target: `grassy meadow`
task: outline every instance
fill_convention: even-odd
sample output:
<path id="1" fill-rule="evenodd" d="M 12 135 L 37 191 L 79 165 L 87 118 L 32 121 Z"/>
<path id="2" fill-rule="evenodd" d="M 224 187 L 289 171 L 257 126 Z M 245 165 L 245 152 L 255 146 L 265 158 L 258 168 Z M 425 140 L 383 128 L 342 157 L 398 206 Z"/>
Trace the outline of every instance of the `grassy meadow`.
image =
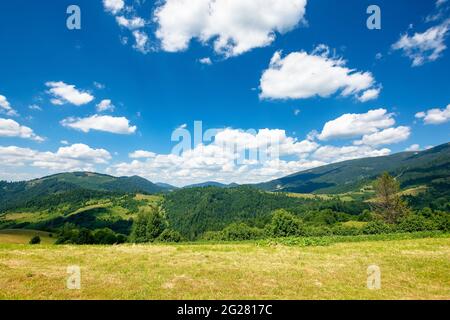
<path id="1" fill-rule="evenodd" d="M 5 230 L 0 230 L 0 244 L 28 244 L 32 237 L 39 235 L 42 244 L 53 244 L 56 240 L 51 233 L 42 231 L 31 230 L 19 229 L 9 229 Z"/>
<path id="2" fill-rule="evenodd" d="M 450 299 L 450 238 L 447 234 L 433 238 L 403 239 L 386 239 L 374 237 L 358 242 L 334 243 L 321 246 L 303 246 L 252 242 L 212 244 L 206 243 L 163 245 L 158 244 L 138 245 L 94 246 L 56 245 L 43 244 L 39 245 L 11 244 L 0 236 L 0 299 Z M 78 265 L 81 269 L 81 290 L 66 289 L 67 268 L 71 265 Z M 367 267 L 374 264 L 381 267 L 381 290 L 368 290 L 367 285 Z"/>

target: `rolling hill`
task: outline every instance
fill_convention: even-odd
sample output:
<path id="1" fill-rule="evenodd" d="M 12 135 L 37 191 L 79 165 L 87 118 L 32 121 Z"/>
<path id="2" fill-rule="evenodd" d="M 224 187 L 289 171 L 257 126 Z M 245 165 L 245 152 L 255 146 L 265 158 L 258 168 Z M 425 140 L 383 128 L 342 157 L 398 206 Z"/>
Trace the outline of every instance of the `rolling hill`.
<path id="1" fill-rule="evenodd" d="M 276 191 L 302 193 L 314 193 L 331 194 L 348 192 L 357 190 L 369 184 L 381 174 L 386 171 L 397 177 L 403 188 L 420 185 L 437 185 L 439 184 L 450 185 L 450 143 L 448 143 L 420 152 L 404 152 L 395 154 L 388 156 L 368 158 L 352 160 L 328 165 L 301 172 L 268 182 L 255 185 L 258 188 L 268 191 Z"/>
<path id="2" fill-rule="evenodd" d="M 159 186 L 143 178 L 137 176 L 127 177 L 114 177 L 109 175 L 87 172 L 75 172 L 71 173 L 62 173 L 28 181 L 16 182 L 12 182 L 0 181 L 0 212 L 11 208 L 26 207 L 34 204 L 45 199 L 49 201 L 62 200 L 58 202 L 71 202 L 71 199 L 79 199 L 97 197 L 107 197 L 114 194 L 139 193 L 154 194 L 167 192 L 170 190 L 162 186 Z"/>

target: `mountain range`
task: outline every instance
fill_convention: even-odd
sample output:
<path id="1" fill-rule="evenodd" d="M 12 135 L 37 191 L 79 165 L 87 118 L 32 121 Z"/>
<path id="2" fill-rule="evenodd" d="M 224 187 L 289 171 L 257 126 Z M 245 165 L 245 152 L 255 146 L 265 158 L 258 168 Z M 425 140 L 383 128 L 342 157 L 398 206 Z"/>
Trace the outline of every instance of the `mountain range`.
<path id="1" fill-rule="evenodd" d="M 348 192 L 358 190 L 369 184 L 384 172 L 388 172 L 397 178 L 403 188 L 418 185 L 428 185 L 434 183 L 450 183 L 450 142 L 442 145 L 424 151 L 416 152 L 403 152 L 387 156 L 367 158 L 345 161 L 311 169 L 268 182 L 255 185 L 258 188 L 269 191 L 276 191 L 300 193 L 316 193 L 331 194 Z"/>
<path id="2" fill-rule="evenodd" d="M 343 193 L 358 190 L 368 185 L 382 173 L 386 171 L 395 176 L 404 188 L 419 185 L 444 184 L 450 184 L 450 142 L 421 152 L 404 152 L 386 156 L 351 160 L 311 169 L 268 182 L 252 185 L 255 188 L 267 191 L 302 193 L 330 194 Z M 125 177 L 115 177 L 103 174 L 88 172 L 73 172 L 71 173 L 62 173 L 28 181 L 16 182 L 0 182 L 0 211 L 19 203 L 23 204 L 34 199 L 70 191 L 84 190 L 100 193 L 140 193 L 153 194 L 170 192 L 179 189 L 171 185 L 151 182 L 139 176 Z M 206 187 L 232 188 L 239 185 L 235 184 L 226 185 L 216 182 L 207 182 L 188 186 L 182 189 Z"/>

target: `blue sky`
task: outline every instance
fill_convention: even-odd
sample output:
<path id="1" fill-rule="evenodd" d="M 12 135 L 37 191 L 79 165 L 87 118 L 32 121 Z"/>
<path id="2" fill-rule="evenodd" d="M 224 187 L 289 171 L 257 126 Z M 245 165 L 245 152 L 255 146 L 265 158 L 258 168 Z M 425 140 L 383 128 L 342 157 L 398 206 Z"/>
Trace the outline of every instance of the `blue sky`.
<path id="1" fill-rule="evenodd" d="M 26 1 L 18 0 L 0 2 L 0 179 L 15 180 L 27 179 L 62 171 L 90 170 L 117 175 L 141 175 L 153 181 L 182 185 L 210 180 L 241 183 L 265 181 L 316 166 L 348 159 L 389 154 L 406 150 L 419 150 L 449 141 L 450 105 L 448 73 L 450 62 L 447 46 L 450 25 L 449 1 L 406 1 L 254 0 L 243 3 L 236 0 L 161 1 L 127 0 Z M 203 130 L 218 129 L 215 142 L 197 145 L 193 143 L 179 154 L 170 154 L 178 142 L 170 140 L 173 132 L 194 135 L 194 121 L 202 121 Z M 266 138 L 278 145 L 277 157 L 263 160 L 259 157 L 236 161 L 237 153 L 246 155 L 260 152 Z M 66 28 L 67 6 L 77 4 L 81 10 L 81 31 Z M 381 30 L 368 30 L 366 8 L 373 3 L 381 8 Z M 233 151 L 225 150 L 220 143 L 233 145 Z"/>

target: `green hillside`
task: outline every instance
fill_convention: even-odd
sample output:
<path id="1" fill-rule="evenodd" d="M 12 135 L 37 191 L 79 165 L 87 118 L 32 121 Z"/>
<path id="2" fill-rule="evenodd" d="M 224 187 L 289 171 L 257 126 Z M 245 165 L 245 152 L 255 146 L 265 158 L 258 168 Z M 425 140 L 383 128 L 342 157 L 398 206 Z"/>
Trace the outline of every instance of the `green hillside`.
<path id="1" fill-rule="evenodd" d="M 0 212 L 13 209 L 55 205 L 59 205 L 62 203 L 68 203 L 72 204 L 86 201 L 93 198 L 106 198 L 121 194 L 134 193 L 140 193 L 153 194 L 167 192 L 166 188 L 157 185 L 143 178 L 135 176 L 131 177 L 115 177 L 102 174 L 87 172 L 76 172 L 72 173 L 63 173 L 29 181 L 13 182 L 0 181 Z"/>
<path id="2" fill-rule="evenodd" d="M 285 209 L 303 217 L 309 214 L 314 214 L 327 209 L 337 212 L 345 212 L 351 215 L 358 215 L 368 208 L 368 204 L 358 201 L 341 201 L 338 196 L 327 199 L 313 198 L 307 199 L 282 193 L 270 193 L 246 186 L 231 188 L 209 187 L 181 189 L 166 195 L 163 206 L 172 227 L 189 239 L 194 239 L 207 231 L 218 231 L 232 223 L 245 223 L 252 226 L 262 228 L 270 221 L 273 211 L 277 209 Z"/>
<path id="3" fill-rule="evenodd" d="M 386 171 L 396 177 L 400 181 L 403 188 L 408 187 L 422 185 L 434 185 L 448 188 L 450 184 L 450 143 L 449 143 L 421 152 L 405 152 L 387 156 L 352 160 L 312 169 L 298 173 L 279 179 L 256 185 L 259 188 L 270 191 L 277 191 L 301 193 L 317 193 L 332 194 L 349 192 L 358 190 L 371 183 L 377 176 Z"/>
<path id="4" fill-rule="evenodd" d="M 374 193 L 371 187 L 374 180 L 386 170 L 399 179 L 402 186 L 401 195 L 417 213 L 426 207 L 436 212 L 450 212 L 450 143 L 422 152 L 407 152 L 385 157 L 359 159 L 330 165 L 310 170 L 256 186 L 228 186 L 220 185 L 183 188 L 167 192 L 164 188 L 139 177 L 116 177 L 88 172 L 64 173 L 24 182 L 0 182 L 0 229 L 15 228 L 54 231 L 68 224 L 91 230 L 109 228 L 118 233 L 129 235 L 135 216 L 142 210 L 160 206 L 170 227 L 187 239 L 194 240 L 201 238 L 208 232 L 219 232 L 233 224 L 242 224 L 260 231 L 268 226 L 276 209 L 283 209 L 295 215 L 308 227 L 311 234 L 339 234 L 354 231 L 355 222 L 368 222 L 369 217 L 366 212 L 372 210 Z"/>

